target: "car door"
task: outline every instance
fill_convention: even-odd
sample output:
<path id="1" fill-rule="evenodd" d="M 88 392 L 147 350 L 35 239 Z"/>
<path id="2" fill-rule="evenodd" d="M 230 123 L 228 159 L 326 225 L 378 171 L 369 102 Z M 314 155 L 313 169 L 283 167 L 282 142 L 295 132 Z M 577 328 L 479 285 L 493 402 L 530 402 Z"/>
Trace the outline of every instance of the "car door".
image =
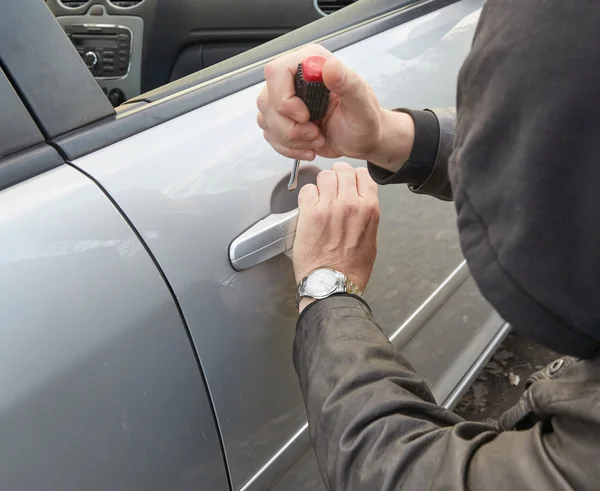
<path id="1" fill-rule="evenodd" d="M 0 28 L 0 388 L 0 489 L 8 491 L 37 490 L 156 490 L 229 489 L 220 442 L 206 386 L 181 315 L 168 284 L 145 245 L 113 202 L 90 178 L 67 163 L 49 140 L 76 125 L 113 115 L 114 111 L 81 62 L 70 56 L 72 47 L 42 2 L 3 1 Z M 54 49 L 76 62 L 73 68 L 45 63 L 43 47 Z"/>
<path id="2" fill-rule="evenodd" d="M 273 222 L 297 208 L 296 195 L 284 189 L 293 163 L 275 153 L 264 141 L 255 123 L 255 99 L 262 87 L 264 65 L 271 57 L 309 42 L 323 43 L 370 82 L 384 105 L 388 107 L 453 106 L 457 71 L 470 46 L 482 0 L 447 1 L 361 0 L 350 6 L 249 52 L 128 102 L 104 122 L 88 125 L 51 140 L 73 167 L 90 176 L 125 214 L 163 272 L 177 300 L 204 373 L 216 417 L 232 489 L 238 490 L 323 489 L 308 441 L 305 411 L 291 359 L 296 313 L 292 267 L 285 254 L 253 254 L 276 241 L 275 253 L 285 250 L 286 237 L 270 239 L 273 228 L 263 227 L 254 246 L 243 257 L 254 255 L 256 263 L 241 272 L 233 268 L 230 258 L 231 243 L 258 230 L 252 227 L 266 217 Z M 469 275 L 458 246 L 452 205 L 410 193 L 404 186 L 382 188 L 381 250 L 366 297 L 387 334 L 431 384 L 439 403 L 451 408 L 509 328 L 481 297 Z M 301 182 L 313 182 L 319 170 L 330 166 L 332 162 L 321 159 L 302 167 Z"/>

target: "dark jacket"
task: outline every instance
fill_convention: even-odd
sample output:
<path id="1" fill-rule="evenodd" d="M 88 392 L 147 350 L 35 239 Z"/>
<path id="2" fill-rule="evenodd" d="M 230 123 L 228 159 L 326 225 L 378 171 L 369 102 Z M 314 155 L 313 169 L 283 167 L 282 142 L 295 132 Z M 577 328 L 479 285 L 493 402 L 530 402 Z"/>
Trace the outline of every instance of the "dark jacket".
<path id="1" fill-rule="evenodd" d="M 407 182 L 414 191 L 445 199 L 455 198 L 461 244 L 471 272 L 483 295 L 517 331 L 561 352 L 580 358 L 567 357 L 532 377 L 520 401 L 495 423 L 464 422 L 456 415 L 437 406 L 427 386 L 382 333 L 364 302 L 351 296 L 337 296 L 314 303 L 299 318 L 294 348 L 294 361 L 306 403 L 311 437 L 325 483 L 330 490 L 564 490 L 600 490 L 600 356 L 600 303 L 597 299 L 600 279 L 600 77 L 600 11 L 595 0 L 487 0 L 470 53 L 459 75 L 456 127 L 452 111 L 413 112 L 417 132 L 414 150 L 408 165 L 394 175 L 370 166 L 373 177 L 381 183 Z M 437 138 L 421 138 L 430 133 L 435 124 Z"/>

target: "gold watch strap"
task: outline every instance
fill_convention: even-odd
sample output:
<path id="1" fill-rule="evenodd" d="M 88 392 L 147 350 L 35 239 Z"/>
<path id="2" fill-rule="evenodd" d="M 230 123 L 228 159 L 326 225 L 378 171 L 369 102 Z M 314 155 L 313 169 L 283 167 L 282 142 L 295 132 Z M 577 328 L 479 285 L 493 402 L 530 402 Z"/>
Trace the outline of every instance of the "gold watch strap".
<path id="1" fill-rule="evenodd" d="M 359 289 L 357 285 L 347 278 L 346 279 L 346 293 L 353 294 L 358 296 L 362 298 L 363 296 L 363 291 Z"/>

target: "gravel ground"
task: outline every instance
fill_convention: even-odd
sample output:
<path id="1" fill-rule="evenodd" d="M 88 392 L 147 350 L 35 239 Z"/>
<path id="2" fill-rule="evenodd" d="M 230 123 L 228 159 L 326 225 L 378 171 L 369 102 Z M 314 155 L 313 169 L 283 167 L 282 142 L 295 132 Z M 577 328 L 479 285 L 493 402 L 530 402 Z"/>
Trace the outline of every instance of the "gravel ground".
<path id="1" fill-rule="evenodd" d="M 523 391 L 524 384 L 529 375 L 547 365 L 561 355 L 511 332 L 494 356 L 488 363 L 480 375 L 462 399 L 455 411 L 465 419 L 475 421 L 498 417 L 518 400 Z"/>

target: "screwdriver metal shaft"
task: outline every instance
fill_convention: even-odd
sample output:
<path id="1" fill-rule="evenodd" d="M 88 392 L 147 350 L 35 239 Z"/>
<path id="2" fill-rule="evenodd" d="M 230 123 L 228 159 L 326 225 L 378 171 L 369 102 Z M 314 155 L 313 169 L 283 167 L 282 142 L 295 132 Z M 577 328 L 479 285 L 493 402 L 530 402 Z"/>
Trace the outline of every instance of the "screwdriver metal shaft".
<path id="1" fill-rule="evenodd" d="M 297 187 L 298 178 L 300 166 L 300 160 L 296 159 L 294 163 L 288 184 L 288 190 L 290 191 L 294 191 Z"/>

